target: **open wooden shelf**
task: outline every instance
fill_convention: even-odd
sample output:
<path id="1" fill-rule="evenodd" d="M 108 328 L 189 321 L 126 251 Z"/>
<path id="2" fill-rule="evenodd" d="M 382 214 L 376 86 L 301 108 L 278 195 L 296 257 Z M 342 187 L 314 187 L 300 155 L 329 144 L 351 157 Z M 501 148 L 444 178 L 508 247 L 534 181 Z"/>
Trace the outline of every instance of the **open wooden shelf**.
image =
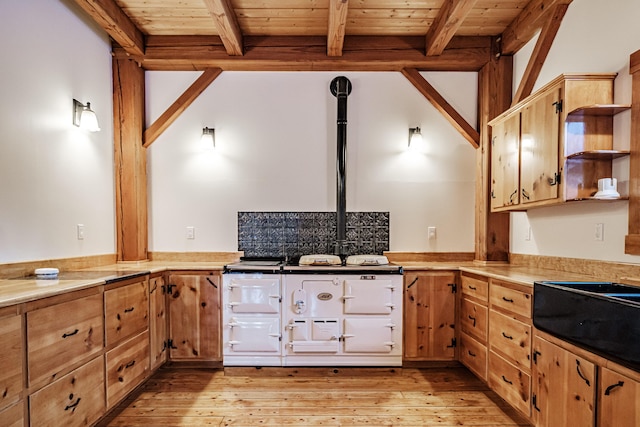
<path id="1" fill-rule="evenodd" d="M 613 116 L 619 113 L 630 109 L 632 105 L 628 104 L 595 104 L 591 105 L 577 108 L 567 113 L 568 116 L 567 119 L 572 116 Z"/>
<path id="2" fill-rule="evenodd" d="M 581 160 L 611 160 L 630 155 L 630 151 L 614 150 L 591 150 L 589 151 L 584 151 L 571 154 L 566 157 L 568 161 L 572 159 Z"/>

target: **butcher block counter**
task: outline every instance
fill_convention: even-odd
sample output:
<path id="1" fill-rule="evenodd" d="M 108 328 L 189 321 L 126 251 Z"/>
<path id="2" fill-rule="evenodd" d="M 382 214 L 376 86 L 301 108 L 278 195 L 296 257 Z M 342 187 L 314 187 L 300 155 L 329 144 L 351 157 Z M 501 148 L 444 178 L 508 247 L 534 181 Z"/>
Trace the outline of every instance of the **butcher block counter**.
<path id="1" fill-rule="evenodd" d="M 33 277 L 0 280 L 0 307 L 3 307 L 102 285 L 119 277 L 124 277 L 127 272 L 155 274 L 170 271 L 222 271 L 225 262 L 183 262 L 149 261 L 147 262 L 131 262 L 106 265 L 73 271 L 73 279 L 65 279 L 65 272 L 60 272 L 60 278 L 52 280 L 48 279 L 40 280 Z M 405 262 L 401 264 L 405 271 L 458 271 L 478 274 L 497 279 L 506 280 L 528 286 L 532 286 L 534 281 L 541 280 L 611 280 L 606 277 L 599 277 L 541 268 L 513 266 L 508 264 L 492 265 L 477 265 L 472 262 Z M 99 274 L 104 271 L 104 275 Z"/>

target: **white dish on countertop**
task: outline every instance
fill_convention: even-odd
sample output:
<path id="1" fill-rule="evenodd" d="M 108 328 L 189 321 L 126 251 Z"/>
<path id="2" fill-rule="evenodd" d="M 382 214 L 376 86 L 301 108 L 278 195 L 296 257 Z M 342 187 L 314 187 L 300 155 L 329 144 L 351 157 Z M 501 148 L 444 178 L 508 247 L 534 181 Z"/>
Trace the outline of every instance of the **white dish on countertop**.
<path id="1" fill-rule="evenodd" d="M 58 278 L 59 270 L 58 268 L 38 268 L 36 269 L 35 270 L 35 274 L 38 280 L 39 279 L 56 279 Z"/>

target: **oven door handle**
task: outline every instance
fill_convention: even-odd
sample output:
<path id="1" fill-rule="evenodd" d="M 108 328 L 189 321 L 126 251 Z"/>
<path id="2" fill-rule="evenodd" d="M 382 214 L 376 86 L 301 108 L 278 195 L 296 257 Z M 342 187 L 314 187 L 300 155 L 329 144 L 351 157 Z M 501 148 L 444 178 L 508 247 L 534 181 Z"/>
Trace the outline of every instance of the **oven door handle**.
<path id="1" fill-rule="evenodd" d="M 351 299 L 356 298 L 355 296 L 351 295 L 345 295 L 341 298 L 346 299 Z"/>
<path id="2" fill-rule="evenodd" d="M 395 307 L 396 305 L 392 303 L 386 303 L 385 306 L 390 308 L 391 309 L 395 309 Z"/>

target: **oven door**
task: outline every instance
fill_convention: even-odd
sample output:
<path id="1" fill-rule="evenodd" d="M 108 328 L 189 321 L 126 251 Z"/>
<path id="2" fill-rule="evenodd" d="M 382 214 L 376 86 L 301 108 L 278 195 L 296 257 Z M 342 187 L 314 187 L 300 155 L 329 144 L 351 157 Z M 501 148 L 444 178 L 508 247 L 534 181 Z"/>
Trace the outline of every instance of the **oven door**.
<path id="1" fill-rule="evenodd" d="M 227 341 L 228 349 L 233 353 L 256 352 L 268 353 L 271 352 L 275 353 L 280 351 L 280 319 L 276 317 L 254 317 L 245 316 L 241 317 L 232 317 L 226 325 L 229 329 L 229 340 Z"/>
<path id="2" fill-rule="evenodd" d="M 281 299 L 280 282 L 278 278 L 232 278 L 225 287 L 226 297 L 226 302 L 232 313 L 269 313 L 276 314 L 280 312 L 280 303 Z"/>
<path id="3" fill-rule="evenodd" d="M 368 317 L 349 318 L 349 317 L 344 319 L 344 331 L 343 336 L 345 353 L 391 353 L 396 345 L 394 338 L 394 329 L 396 326 L 389 317 L 384 318 L 378 317 L 374 318 Z"/>
<path id="4" fill-rule="evenodd" d="M 393 294 L 395 287 L 390 279 L 349 279 L 344 281 L 344 314 L 390 314 L 395 306 L 393 302 Z"/>

